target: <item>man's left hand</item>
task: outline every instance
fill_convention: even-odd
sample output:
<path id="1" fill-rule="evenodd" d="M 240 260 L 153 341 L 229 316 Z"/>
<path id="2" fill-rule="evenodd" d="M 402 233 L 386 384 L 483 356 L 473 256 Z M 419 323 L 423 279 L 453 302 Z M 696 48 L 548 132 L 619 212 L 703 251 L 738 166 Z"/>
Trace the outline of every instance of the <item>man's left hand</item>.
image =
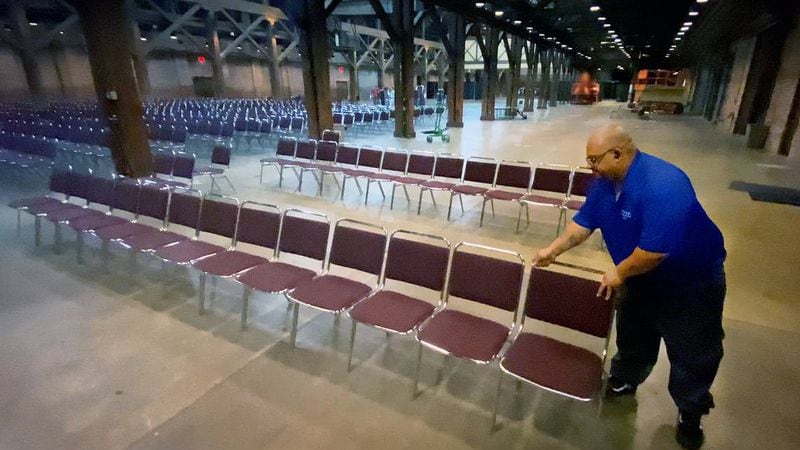
<path id="1" fill-rule="evenodd" d="M 623 281 L 615 267 L 604 274 L 599 288 L 597 292 L 598 297 L 604 296 L 605 300 L 610 300 L 613 294 L 623 283 Z"/>

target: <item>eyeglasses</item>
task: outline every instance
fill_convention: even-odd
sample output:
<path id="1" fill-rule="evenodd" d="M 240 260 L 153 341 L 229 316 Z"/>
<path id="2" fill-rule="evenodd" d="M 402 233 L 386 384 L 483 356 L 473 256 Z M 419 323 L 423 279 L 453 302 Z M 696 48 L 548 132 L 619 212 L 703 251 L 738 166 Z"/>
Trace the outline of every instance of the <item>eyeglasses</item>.
<path id="1" fill-rule="evenodd" d="M 601 154 L 588 156 L 586 157 L 586 161 L 589 165 L 593 167 L 600 163 L 605 156 L 607 154 L 612 151 L 619 150 L 618 146 L 612 148 L 607 150 Z"/>

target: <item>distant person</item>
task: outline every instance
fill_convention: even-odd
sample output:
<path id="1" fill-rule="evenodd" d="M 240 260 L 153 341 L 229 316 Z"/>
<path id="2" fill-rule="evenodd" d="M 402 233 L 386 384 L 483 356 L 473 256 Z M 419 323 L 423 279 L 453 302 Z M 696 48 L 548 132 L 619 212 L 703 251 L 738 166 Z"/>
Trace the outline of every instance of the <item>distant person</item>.
<path id="1" fill-rule="evenodd" d="M 600 228 L 616 267 L 604 273 L 598 294 L 609 300 L 614 292 L 622 294 L 617 316 L 617 352 L 612 361 L 606 396 L 634 395 L 638 386 L 647 378 L 656 362 L 661 340 L 665 343 L 670 364 L 669 391 L 679 411 L 676 439 L 684 448 L 699 448 L 705 440 L 700 418 L 715 406 L 710 390 L 723 355 L 722 314 L 726 285 L 723 263 L 726 256 L 722 234 L 700 205 L 688 176 L 674 165 L 637 149 L 631 137 L 619 125 L 610 125 L 593 132 L 586 146 L 586 161 L 598 178 L 590 190 L 584 206 L 567 226 L 564 233 L 545 248 L 538 251 L 534 261 L 535 266 L 547 266 L 561 254 L 586 240 L 595 229 Z"/>

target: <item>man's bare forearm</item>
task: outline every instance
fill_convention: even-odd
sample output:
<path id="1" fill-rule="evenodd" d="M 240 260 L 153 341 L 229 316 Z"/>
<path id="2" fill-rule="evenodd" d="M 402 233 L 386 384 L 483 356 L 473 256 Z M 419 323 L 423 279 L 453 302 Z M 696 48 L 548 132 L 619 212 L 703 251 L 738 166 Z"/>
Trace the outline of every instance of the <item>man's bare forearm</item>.
<path id="1" fill-rule="evenodd" d="M 617 271 L 621 279 L 624 280 L 630 277 L 646 273 L 654 269 L 665 259 L 667 255 L 663 253 L 658 253 L 646 251 L 636 247 L 629 257 L 620 262 L 617 267 Z"/>
<path id="2" fill-rule="evenodd" d="M 574 247 L 582 243 L 591 235 L 592 231 L 577 224 L 573 221 L 568 223 L 563 233 L 550 244 L 549 248 L 553 253 L 555 257 Z"/>

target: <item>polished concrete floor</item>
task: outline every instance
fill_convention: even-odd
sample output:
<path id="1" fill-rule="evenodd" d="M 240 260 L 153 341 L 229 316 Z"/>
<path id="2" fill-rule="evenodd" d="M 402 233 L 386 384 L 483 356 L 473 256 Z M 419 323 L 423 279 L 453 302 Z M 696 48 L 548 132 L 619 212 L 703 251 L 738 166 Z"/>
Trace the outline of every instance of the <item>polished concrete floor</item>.
<path id="1" fill-rule="evenodd" d="M 676 410 L 665 388 L 669 366 L 664 354 L 634 399 L 607 401 L 598 416 L 595 405 L 580 403 L 531 388 L 504 384 L 500 409 L 501 428 L 490 433 L 491 410 L 498 373 L 496 366 L 480 367 L 424 352 L 420 397 L 410 398 L 416 350 L 412 340 L 359 328 L 352 373 L 346 370 L 350 322 L 302 309 L 296 350 L 287 344 L 290 316 L 283 298 L 256 294 L 251 302 L 249 331 L 239 330 L 240 287 L 223 279 L 209 288 L 208 313 L 197 315 L 197 273 L 166 266 L 141 256 L 134 260 L 118 247 L 104 265 L 94 242 L 86 264 L 75 264 L 75 238 L 67 233 L 64 252 L 54 253 L 51 228 L 44 226 L 45 244 L 34 248 L 32 220 L 24 216 L 21 233 L 16 233 L 16 214 L 6 207 L 0 213 L 0 449 L 72 448 L 205 449 L 296 448 L 590 448 L 595 449 L 676 448 L 673 438 Z M 618 119 L 632 132 L 640 148 L 676 163 L 690 175 L 703 205 L 724 232 L 729 255 L 727 266 L 729 288 L 725 311 L 725 356 L 713 391 L 718 406 L 705 420 L 708 448 L 796 448 L 800 447 L 800 244 L 796 233 L 800 212 L 797 207 L 750 201 L 746 193 L 727 189 L 733 180 L 799 187 L 798 168 L 781 158 L 746 149 L 743 138 L 731 136 L 698 117 L 660 117 L 643 122 L 624 112 Z M 269 170 L 259 186 L 256 150 L 239 148 L 230 171 L 240 197 L 371 221 L 389 229 L 406 228 L 444 235 L 454 243 L 465 240 L 519 251 L 528 259 L 552 238 L 557 214 L 532 209 L 532 223 L 520 234 L 513 233 L 516 209 L 498 204 L 497 215 L 478 229 L 479 204 L 468 198 L 464 215 L 456 208 L 452 222 L 445 221 L 446 197 L 440 197 L 436 207 L 427 198 L 420 217 L 399 194 L 393 211 L 374 190 L 366 207 L 352 185 L 342 202 L 331 185 L 319 199 L 309 176 L 300 194 L 290 173 L 282 190 L 277 188 L 277 174 Z M 427 144 L 422 133 L 414 141 L 393 139 L 389 133 L 347 133 L 350 142 L 577 165 L 582 162 L 585 139 L 592 129 L 607 122 L 618 105 L 563 106 L 533 113 L 527 120 L 478 122 L 479 104 L 467 104 L 464 130 L 451 130 L 452 142 Z M 43 189 L 42 179 L 2 170 L 0 196 L 2 202 Z M 562 257 L 564 261 L 603 269 L 611 264 L 596 238 Z"/>

